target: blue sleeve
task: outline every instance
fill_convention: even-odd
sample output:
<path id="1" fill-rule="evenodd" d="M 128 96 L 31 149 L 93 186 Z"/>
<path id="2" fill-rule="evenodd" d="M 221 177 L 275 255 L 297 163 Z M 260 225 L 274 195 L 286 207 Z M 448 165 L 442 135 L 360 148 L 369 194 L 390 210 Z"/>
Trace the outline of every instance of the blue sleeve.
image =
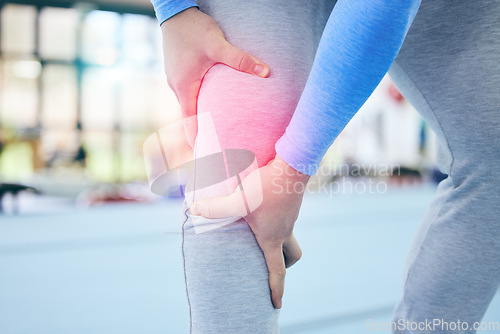
<path id="1" fill-rule="evenodd" d="M 343 129 L 372 93 L 390 67 L 400 49 L 407 32 L 418 10 L 421 0 L 339 0 L 333 9 L 322 36 L 309 77 L 294 114 L 283 136 L 276 144 L 276 153 L 291 166 L 300 172 L 310 175 L 315 173 L 324 154 Z"/>
<path id="2" fill-rule="evenodd" d="M 178 13 L 188 8 L 193 7 L 197 7 L 196 1 L 192 0 L 150 0 L 155 10 L 156 16 L 160 23 L 161 24 L 168 19 Z"/>

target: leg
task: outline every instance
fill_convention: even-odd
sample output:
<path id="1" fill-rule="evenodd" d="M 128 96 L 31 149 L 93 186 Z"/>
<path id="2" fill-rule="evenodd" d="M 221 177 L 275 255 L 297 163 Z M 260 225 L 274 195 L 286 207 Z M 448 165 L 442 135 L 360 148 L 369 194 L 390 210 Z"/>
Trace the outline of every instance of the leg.
<path id="1" fill-rule="evenodd" d="M 242 219 L 231 224 L 209 231 L 200 234 L 196 234 L 189 221 L 184 225 L 183 257 L 184 255 L 186 287 L 190 306 L 191 326 L 191 333 L 217 334 L 222 333 L 279 333 L 278 322 L 279 310 L 274 310 L 269 297 L 268 276 L 265 261 L 252 233 L 248 226 Z"/>
<path id="2" fill-rule="evenodd" d="M 313 60 L 315 51 L 321 32 L 333 4 L 328 1 L 303 2 L 299 1 L 253 1 L 239 0 L 235 1 L 198 1 L 201 10 L 212 16 L 219 23 L 229 42 L 266 62 L 271 68 L 270 78 L 262 79 L 238 72 L 223 65 L 216 65 L 204 77 L 198 100 L 198 136 L 196 140 L 195 156 L 200 157 L 207 153 L 230 149 L 244 149 L 254 154 L 259 165 L 264 165 L 275 156 L 274 144 L 283 133 L 291 117 L 299 98 Z M 186 286 L 190 307 L 192 333 L 215 334 L 278 333 L 278 311 L 273 308 L 270 297 L 267 267 L 262 253 L 250 229 L 244 220 L 222 221 L 223 225 L 199 234 L 194 227 L 195 223 L 210 225 L 212 221 L 192 217 L 188 217 L 183 227 L 183 249 Z M 198 158 L 195 163 L 194 190 L 193 197 L 186 196 L 186 205 L 197 199 L 226 194 L 232 187 L 197 188 L 200 173 L 220 174 L 220 169 Z"/>
<path id="3" fill-rule="evenodd" d="M 403 296 L 395 310 L 394 321 L 426 322 L 436 319 L 450 323 L 465 322 L 461 329 L 452 330 L 445 325 L 419 331 L 399 330 L 394 333 L 474 333 L 473 323 L 481 320 L 500 283 L 500 226 L 498 202 L 499 190 L 498 174 L 500 170 L 500 150 L 497 143 L 500 132 L 500 44 L 498 38 L 500 31 L 500 6 L 497 1 L 463 2 L 455 4 L 443 0 L 425 1 L 390 72 L 397 85 L 408 99 L 421 113 L 436 133 L 440 141 L 440 169 L 449 176 L 439 185 L 438 192 L 421 225 L 408 258 Z"/>

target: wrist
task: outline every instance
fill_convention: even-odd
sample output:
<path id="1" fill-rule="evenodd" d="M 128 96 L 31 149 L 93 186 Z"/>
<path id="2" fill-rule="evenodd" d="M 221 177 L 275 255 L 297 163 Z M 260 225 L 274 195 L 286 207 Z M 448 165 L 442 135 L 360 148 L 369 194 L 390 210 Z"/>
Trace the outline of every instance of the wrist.
<path id="1" fill-rule="evenodd" d="M 199 11 L 198 7 L 194 6 L 193 6 L 180 11 L 161 23 L 161 27 L 163 28 L 169 26 L 167 25 L 171 25 L 176 24 L 176 21 L 181 20 L 184 18 L 189 17 L 197 14 L 193 14 Z"/>
<path id="2" fill-rule="evenodd" d="M 279 171 L 281 175 L 286 175 L 287 179 L 291 180 L 292 182 L 296 182 L 306 184 L 310 178 L 310 175 L 305 174 L 297 170 L 292 167 L 277 154 L 276 154 L 275 158 L 273 161 L 273 166 Z"/>

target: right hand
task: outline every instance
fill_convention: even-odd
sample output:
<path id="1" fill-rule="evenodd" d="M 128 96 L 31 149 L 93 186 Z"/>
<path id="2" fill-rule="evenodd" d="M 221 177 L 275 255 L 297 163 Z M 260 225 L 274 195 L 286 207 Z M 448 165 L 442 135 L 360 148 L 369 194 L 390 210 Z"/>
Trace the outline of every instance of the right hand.
<path id="1" fill-rule="evenodd" d="M 264 166 L 250 173 L 235 190 L 231 195 L 222 197 L 201 199 L 193 203 L 190 208 L 191 215 L 200 215 L 206 218 L 221 218 L 235 216 L 243 216 L 252 230 L 265 258 L 269 273 L 269 281 L 272 302 L 275 308 L 281 308 L 285 282 L 286 268 L 292 265 L 301 258 L 302 252 L 293 234 L 294 225 L 299 213 L 304 191 L 310 176 L 297 172 L 276 154 L 276 158 Z M 257 207 L 253 204 L 261 202 Z M 248 209 L 252 210 L 249 214 Z"/>
<path id="2" fill-rule="evenodd" d="M 227 42 L 222 31 L 214 19 L 200 11 L 194 6 L 179 13 L 167 20 L 161 25 L 163 41 L 165 68 L 168 84 L 175 94 L 180 104 L 183 119 L 196 115 L 197 107 L 197 99 L 202 80 L 206 72 L 216 63 L 222 63 L 234 69 L 264 78 L 268 76 L 270 71 L 268 66 L 256 58 L 233 46 Z M 193 147 L 197 131 L 196 122 L 184 123 L 189 144 Z"/>

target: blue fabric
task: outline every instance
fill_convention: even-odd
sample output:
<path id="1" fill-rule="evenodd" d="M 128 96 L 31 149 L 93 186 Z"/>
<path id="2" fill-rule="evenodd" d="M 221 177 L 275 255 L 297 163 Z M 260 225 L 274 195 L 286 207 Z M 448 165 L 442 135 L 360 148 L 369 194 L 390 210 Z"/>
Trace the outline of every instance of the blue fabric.
<path id="1" fill-rule="evenodd" d="M 151 0 L 152 5 L 153 4 L 157 18 L 161 24 L 168 19 L 178 13 L 188 8 L 193 7 L 197 7 L 196 1 L 192 0 Z"/>
<path id="2" fill-rule="evenodd" d="M 392 64 L 400 48 L 420 5 L 420 0 L 389 1 L 385 0 L 339 0 L 331 14 L 320 42 L 312 69 L 295 113 L 285 133 L 276 145 L 276 153 L 291 166 L 303 173 L 311 175 L 315 173 L 322 158 L 331 144 L 371 94 Z"/>

